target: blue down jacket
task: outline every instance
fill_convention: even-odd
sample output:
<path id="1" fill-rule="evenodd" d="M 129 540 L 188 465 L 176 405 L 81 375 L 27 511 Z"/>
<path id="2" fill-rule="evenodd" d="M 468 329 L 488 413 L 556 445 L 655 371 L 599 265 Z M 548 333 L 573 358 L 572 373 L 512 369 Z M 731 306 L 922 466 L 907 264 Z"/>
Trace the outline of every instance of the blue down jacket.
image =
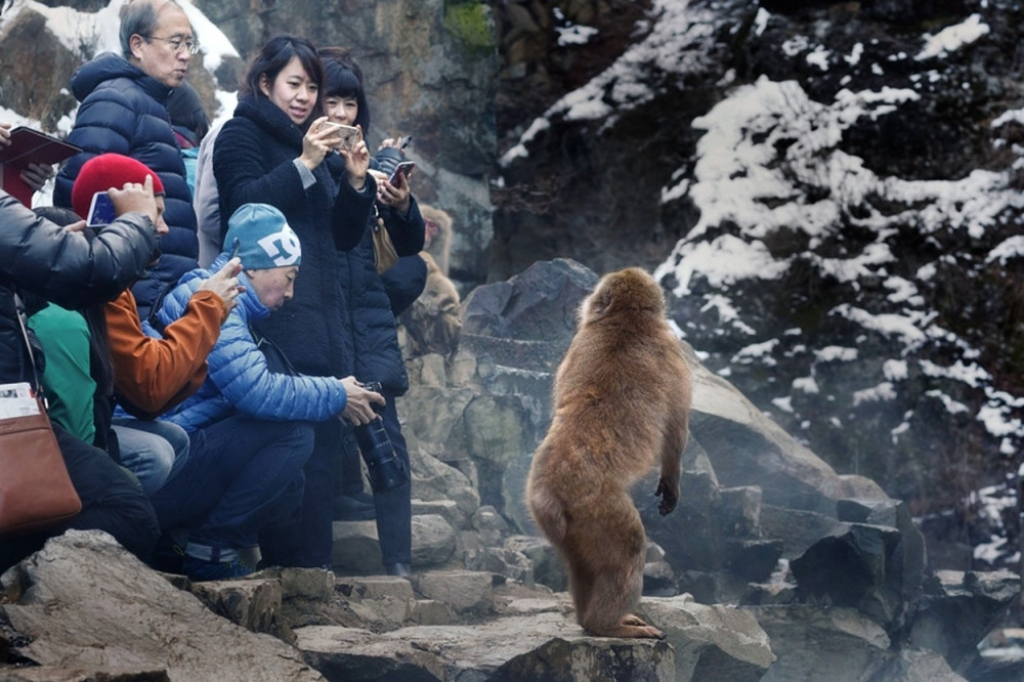
<path id="1" fill-rule="evenodd" d="M 161 419 L 173 422 L 190 431 L 198 430 L 227 416 L 234 411 L 257 418 L 272 420 L 323 421 L 340 413 L 346 405 L 346 392 L 341 382 L 336 378 L 272 373 L 268 367 L 266 357 L 258 347 L 248 325 L 267 316 L 271 313 L 260 301 L 245 274 L 239 274 L 240 284 L 246 287 L 222 328 L 219 338 L 208 358 L 208 378 L 196 393 Z M 190 298 L 203 281 L 227 263 L 228 255 L 222 253 L 211 265 L 211 271 L 196 269 L 186 274 L 177 287 L 167 294 L 157 315 L 165 325 L 179 318 L 184 312 Z"/>
<path id="2" fill-rule="evenodd" d="M 161 238 L 162 256 L 151 276 L 133 288 L 142 317 L 166 284 L 173 284 L 182 274 L 195 267 L 198 254 L 197 225 L 180 150 L 165 107 L 166 101 L 172 90 L 117 54 L 105 52 L 82 66 L 73 76 L 71 84 L 74 95 L 81 103 L 68 141 L 84 150 L 65 163 L 57 177 L 53 197 L 54 205 L 70 208 L 73 183 L 85 161 L 103 153 L 117 153 L 136 159 L 158 174 L 165 188 L 165 220 L 171 231 Z"/>

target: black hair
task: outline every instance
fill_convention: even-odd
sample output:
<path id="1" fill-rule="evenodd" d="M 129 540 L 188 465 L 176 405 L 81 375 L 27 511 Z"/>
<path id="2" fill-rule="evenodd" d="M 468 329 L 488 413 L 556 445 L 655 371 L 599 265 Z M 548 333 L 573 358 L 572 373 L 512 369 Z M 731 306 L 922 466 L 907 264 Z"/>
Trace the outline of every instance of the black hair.
<path id="1" fill-rule="evenodd" d="M 362 127 L 364 137 L 368 134 L 370 122 L 370 114 L 365 93 L 363 73 L 357 62 L 352 57 L 348 48 L 330 46 L 322 48 L 317 52 L 324 66 L 325 78 L 324 97 L 356 98 L 358 106 L 358 111 L 355 124 Z"/>
<path id="2" fill-rule="evenodd" d="M 248 72 L 240 87 L 239 95 L 251 97 L 266 97 L 260 88 L 260 78 L 265 75 L 271 84 L 292 59 L 297 57 L 307 74 L 318 86 L 318 96 L 310 120 L 322 115 L 322 103 L 324 87 L 324 71 L 323 66 L 312 43 L 304 37 L 287 34 L 279 34 L 267 41 L 253 60 Z"/>

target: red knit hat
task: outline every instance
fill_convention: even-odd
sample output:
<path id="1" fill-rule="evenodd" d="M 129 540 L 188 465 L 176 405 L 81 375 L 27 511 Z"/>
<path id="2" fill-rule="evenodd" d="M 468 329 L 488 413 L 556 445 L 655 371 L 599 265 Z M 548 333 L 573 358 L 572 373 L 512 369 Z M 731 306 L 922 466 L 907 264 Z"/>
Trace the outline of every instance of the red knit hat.
<path id="1" fill-rule="evenodd" d="M 107 153 L 92 158 L 83 165 L 73 185 L 72 192 L 72 207 L 75 213 L 83 218 L 87 217 L 93 195 L 98 192 L 103 192 L 113 188 L 121 189 L 126 182 L 143 183 L 147 174 L 153 176 L 153 190 L 155 195 L 161 195 L 165 192 L 163 184 L 158 175 L 140 162 L 132 158 L 114 153 Z"/>

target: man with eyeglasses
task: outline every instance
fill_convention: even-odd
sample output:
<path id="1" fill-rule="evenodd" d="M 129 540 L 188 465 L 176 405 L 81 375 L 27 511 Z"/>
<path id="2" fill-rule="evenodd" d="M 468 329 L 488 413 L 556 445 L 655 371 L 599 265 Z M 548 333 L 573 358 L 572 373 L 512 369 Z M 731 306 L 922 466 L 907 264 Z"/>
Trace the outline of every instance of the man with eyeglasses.
<path id="1" fill-rule="evenodd" d="M 122 9 L 120 35 L 121 54 L 104 53 L 85 64 L 72 76 L 71 89 L 80 103 L 74 127 L 67 141 L 82 148 L 82 152 L 67 161 L 58 175 L 53 197 L 54 204 L 71 208 L 71 188 L 84 163 L 97 155 L 113 152 L 136 159 L 157 173 L 165 189 L 165 220 L 170 229 L 161 239 L 159 263 L 132 288 L 142 319 L 146 319 L 153 304 L 161 292 L 186 272 L 196 267 L 198 254 L 197 225 L 180 150 L 166 108 L 167 98 L 183 82 L 192 56 L 199 50 L 191 25 L 182 7 L 172 0 L 133 0 Z"/>

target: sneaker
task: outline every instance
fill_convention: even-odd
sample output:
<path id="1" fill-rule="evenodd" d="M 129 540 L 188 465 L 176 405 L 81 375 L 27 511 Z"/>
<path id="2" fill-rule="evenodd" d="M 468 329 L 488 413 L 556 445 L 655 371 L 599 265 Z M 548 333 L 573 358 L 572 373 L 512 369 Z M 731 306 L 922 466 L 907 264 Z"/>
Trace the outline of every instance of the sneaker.
<path id="1" fill-rule="evenodd" d="M 360 521 L 373 520 L 375 516 L 375 508 L 372 495 L 364 492 L 351 495 L 341 494 L 334 497 L 332 501 L 333 515 L 334 520 L 343 521 Z"/>
<path id="2" fill-rule="evenodd" d="M 188 578 L 194 582 L 225 580 L 235 578 L 247 576 L 253 573 L 254 569 L 236 559 L 220 562 L 213 562 L 186 555 L 183 561 L 183 569 Z"/>

